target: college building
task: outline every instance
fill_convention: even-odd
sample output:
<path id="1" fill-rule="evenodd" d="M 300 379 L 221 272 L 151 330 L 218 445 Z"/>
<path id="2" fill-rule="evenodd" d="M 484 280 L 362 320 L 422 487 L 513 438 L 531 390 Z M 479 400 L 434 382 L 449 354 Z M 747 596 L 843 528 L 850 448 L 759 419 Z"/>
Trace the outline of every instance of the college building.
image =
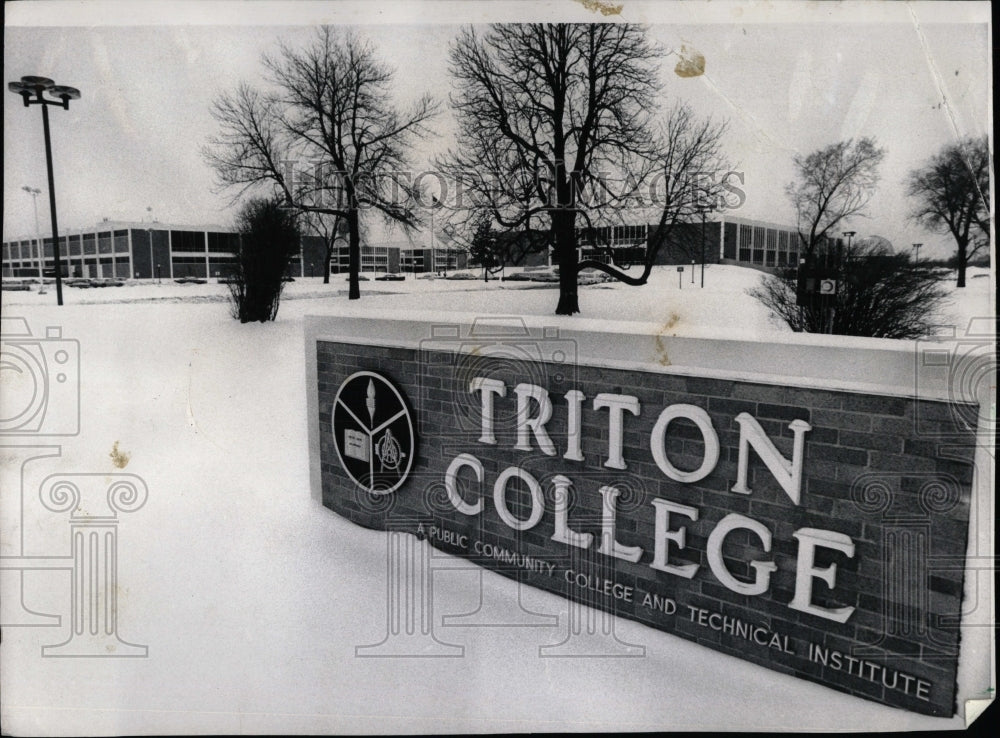
<path id="1" fill-rule="evenodd" d="M 657 224 L 616 226 L 597 229 L 597 233 L 581 240 L 581 257 L 609 260 L 599 244 L 609 245 L 618 252 L 623 250 L 626 261 L 641 262 L 648 251 L 656 248 L 654 263 L 662 265 L 684 265 L 692 262 L 719 263 L 770 269 L 798 265 L 800 242 L 796 227 L 736 217 L 718 215 L 701 222 L 681 223 L 673 226 L 668 237 L 661 244 Z"/>
<path id="2" fill-rule="evenodd" d="M 181 226 L 150 222 L 123 222 L 105 220 L 90 228 L 69 230 L 59 235 L 63 277 L 134 279 L 168 279 L 186 277 L 212 278 L 229 276 L 233 267 L 240 236 L 231 229 L 219 226 Z M 432 248 L 407 242 L 387 245 L 361 245 L 361 272 L 380 273 L 447 271 L 466 268 L 467 260 L 465 252 L 446 244 L 437 244 Z M 26 238 L 5 241 L 2 246 L 2 274 L 4 278 L 38 278 L 41 272 L 46 276 L 55 276 L 55 262 L 52 237 L 42 238 L 43 258 L 39 264 L 38 239 Z M 287 272 L 292 277 L 321 276 L 325 257 L 325 241 L 317 236 L 301 236 L 299 252 L 290 259 Z M 334 249 L 330 265 L 331 274 L 348 273 L 349 251 L 345 244 Z"/>
<path id="3" fill-rule="evenodd" d="M 721 216 L 701 222 L 678 224 L 671 229 L 670 237 L 660 245 L 654 264 L 681 264 L 702 261 L 702 253 L 706 263 L 720 263 L 769 269 L 796 266 L 799 260 L 800 240 L 796 227 L 736 217 Z M 657 226 L 648 226 L 646 248 L 654 248 L 657 237 Z"/>
<path id="4" fill-rule="evenodd" d="M 72 229 L 60 235 L 63 277 L 135 279 L 196 277 L 211 278 L 227 276 L 233 268 L 240 235 L 222 226 L 174 226 L 157 223 L 104 221 L 88 229 Z M 703 262 L 749 266 L 766 270 L 798 265 L 800 241 L 795 227 L 729 216 L 717 216 L 705 221 L 673 225 L 667 239 L 660 244 L 657 224 L 619 225 L 579 230 L 579 258 L 609 262 L 608 247 L 614 250 L 617 264 L 642 264 L 648 252 L 655 248 L 654 265 L 680 265 Z M 361 273 L 440 273 L 482 266 L 463 249 L 446 241 L 436 240 L 433 246 L 411 241 L 361 245 Z M 39 276 L 37 239 L 24 238 L 3 242 L 3 278 L 30 278 Z M 326 251 L 323 238 L 304 234 L 298 252 L 290 259 L 287 274 L 292 277 L 321 276 Z M 553 266 L 551 250 L 543 250 L 508 258 L 507 266 Z M 330 257 L 330 274 L 347 274 L 350 251 L 342 238 Z M 54 258 L 51 237 L 44 239 L 44 275 L 54 276 Z"/>
<path id="5" fill-rule="evenodd" d="M 607 226 L 578 230 L 578 258 L 610 263 L 609 248 L 614 251 L 616 264 L 643 264 L 648 253 L 655 248 L 654 265 L 683 265 L 691 263 L 719 263 L 754 267 L 766 270 L 798 265 L 800 243 L 796 227 L 730 216 L 716 216 L 703 222 L 681 223 L 673 226 L 667 238 L 660 243 L 658 224 L 638 224 Z M 543 250 L 508 259 L 507 266 L 553 266 L 551 252 Z M 473 259 L 471 266 L 481 266 Z"/>
<path id="6" fill-rule="evenodd" d="M 239 235 L 222 227 L 171 226 L 156 222 L 138 223 L 105 220 L 92 227 L 83 229 L 68 229 L 59 235 L 63 277 L 135 279 L 224 276 L 230 272 L 234 261 L 233 250 L 239 243 Z M 39 263 L 38 239 L 28 238 L 6 241 L 2 245 L 3 277 L 38 277 L 41 270 L 47 277 L 55 274 L 53 238 L 41 238 L 43 249 L 42 264 Z"/>
<path id="7" fill-rule="evenodd" d="M 410 242 L 394 242 L 374 245 L 362 244 L 361 249 L 360 273 L 444 273 L 467 268 L 469 264 L 468 255 L 464 250 L 450 244 L 438 242 L 432 247 Z M 347 245 L 336 247 L 332 253 L 330 266 L 331 274 L 346 274 L 349 270 L 349 250 Z M 318 262 L 322 263 L 322 250 Z M 305 236 L 304 241 L 314 238 Z M 322 249 L 321 241 L 317 246 Z"/>

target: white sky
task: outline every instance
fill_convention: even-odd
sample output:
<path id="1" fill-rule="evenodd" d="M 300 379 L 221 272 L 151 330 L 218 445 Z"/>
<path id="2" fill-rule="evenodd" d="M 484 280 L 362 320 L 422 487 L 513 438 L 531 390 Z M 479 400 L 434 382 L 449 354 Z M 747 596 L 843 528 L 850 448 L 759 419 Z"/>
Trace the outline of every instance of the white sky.
<path id="1" fill-rule="evenodd" d="M 439 3 L 414 1 L 392 3 L 16 3 L 7 5 L 4 58 L 6 82 L 34 73 L 80 88 L 84 96 L 66 111 L 50 108 L 60 230 L 91 226 L 102 218 L 142 220 L 151 206 L 154 218 L 168 223 L 227 223 L 230 219 L 229 195 L 213 193 L 214 177 L 198 151 L 217 128 L 208 111 L 213 96 L 241 81 L 261 80 L 260 56 L 283 40 L 308 39 L 316 22 L 355 22 L 397 70 L 397 93 L 402 101 L 428 91 L 446 100 L 451 83 L 447 70 L 447 48 L 460 23 L 518 19 L 587 21 L 604 19 L 570 0 L 559 3 Z M 870 217 L 849 223 L 860 235 L 881 234 L 901 250 L 923 241 L 926 256 L 946 254 L 953 247 L 947 237 L 928 234 L 908 222 L 903 181 L 909 171 L 956 137 L 991 131 L 989 6 L 985 3 L 770 3 L 765 7 L 715 1 L 711 3 L 627 3 L 621 18 L 650 23 L 650 34 L 664 46 L 662 107 L 686 99 L 700 114 L 730 119 L 726 151 L 745 174 L 747 201 L 735 215 L 793 224 L 794 215 L 782 189 L 793 177 L 791 157 L 851 136 L 875 135 L 888 150 Z M 20 186 L 38 186 L 40 230 L 50 232 L 40 110 L 26 109 L 11 95 L 4 106 L 4 238 L 34 235 L 31 199 Z M 706 75 L 687 79 L 672 74 L 680 44 L 695 48 L 706 57 Z M 414 159 L 419 168 L 453 141 L 451 116 L 445 111 L 435 123 L 440 135 L 420 149 Z"/>

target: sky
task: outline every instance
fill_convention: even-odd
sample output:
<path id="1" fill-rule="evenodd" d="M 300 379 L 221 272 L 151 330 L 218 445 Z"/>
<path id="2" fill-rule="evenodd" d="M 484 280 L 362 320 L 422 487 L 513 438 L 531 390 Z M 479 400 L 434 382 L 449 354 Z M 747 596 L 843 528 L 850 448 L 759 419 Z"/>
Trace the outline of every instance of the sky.
<path id="1" fill-rule="evenodd" d="M 89 227 L 101 220 L 150 220 L 182 225 L 230 224 L 234 192 L 220 191 L 200 149 L 218 129 L 209 111 L 212 99 L 243 81 L 263 84 L 262 54 L 274 51 L 280 41 L 294 45 L 308 42 L 317 23 L 350 23 L 375 45 L 383 59 L 397 70 L 393 92 L 401 104 L 429 92 L 444 103 L 433 125 L 437 135 L 423 142 L 412 158 L 417 171 L 430 168 L 433 157 L 455 143 L 447 98 L 451 89 L 446 50 L 463 23 L 522 20 L 607 21 L 606 17 L 575 3 L 401 1 L 394 3 L 313 2 L 91 3 L 40 2 L 7 4 L 4 59 L 7 81 L 38 74 L 81 89 L 82 97 L 67 110 L 50 108 L 60 231 Z M 795 217 L 783 189 L 795 176 L 792 159 L 847 137 L 874 136 L 886 150 L 879 186 L 864 217 L 843 225 L 861 235 L 882 235 L 902 251 L 922 241 L 922 256 L 946 255 L 953 247 L 948 236 L 927 233 L 908 220 L 905 176 L 950 141 L 991 131 L 989 7 L 984 3 L 739 3 L 714 1 L 709 3 L 627 2 L 619 18 L 648 24 L 649 35 L 663 50 L 660 105 L 666 110 L 678 99 L 689 103 L 698 114 L 729 122 L 724 149 L 744 178 L 746 200 L 733 215 L 792 225 Z M 39 187 L 38 216 L 41 233 L 50 233 L 41 115 L 37 108 L 26 109 L 11 96 L 4 107 L 4 239 L 33 236 L 35 227 L 31 198 L 21 186 Z M 681 46 L 705 56 L 705 75 L 685 78 L 673 72 Z M 401 238 L 376 226 L 367 232 L 373 240 Z"/>

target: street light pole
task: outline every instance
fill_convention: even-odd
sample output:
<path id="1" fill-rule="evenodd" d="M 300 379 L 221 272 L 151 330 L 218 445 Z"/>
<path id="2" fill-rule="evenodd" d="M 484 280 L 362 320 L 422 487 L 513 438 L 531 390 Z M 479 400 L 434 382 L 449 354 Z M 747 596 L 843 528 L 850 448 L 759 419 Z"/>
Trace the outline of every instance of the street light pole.
<path id="1" fill-rule="evenodd" d="M 706 208 L 702 206 L 701 211 L 702 228 L 701 232 L 701 283 L 700 287 L 704 288 L 705 256 L 706 232 L 705 234 L 706 224 Z"/>
<path id="2" fill-rule="evenodd" d="M 152 214 L 152 207 L 148 206 L 146 209 L 150 219 L 150 225 L 146 227 L 147 239 L 149 248 L 150 266 L 150 283 L 151 285 L 154 277 L 153 273 L 154 259 L 153 246 L 152 227 L 151 225 L 153 221 Z"/>
<path id="3" fill-rule="evenodd" d="M 61 255 L 61 250 L 59 242 L 55 193 L 48 110 L 48 105 L 43 102 L 42 107 L 42 113 L 48 182 L 54 258 L 57 298 L 57 305 L 63 305 L 61 274 L 62 270 Z M 38 99 L 43 99 L 40 88 L 37 95 Z M 26 97 L 26 104 L 30 104 Z"/>
<path id="4" fill-rule="evenodd" d="M 434 209 L 432 205 L 430 216 L 430 235 L 431 257 L 431 272 L 436 275 L 435 243 L 434 228 Z M 437 198 L 432 195 L 432 200 L 435 204 L 437 202 Z"/>
<path id="5" fill-rule="evenodd" d="M 41 240 L 37 208 L 37 196 L 41 193 L 40 189 L 27 186 L 22 186 L 22 190 L 26 191 L 32 197 L 33 203 L 35 230 L 35 245 L 38 263 L 38 271 L 40 283 L 39 294 L 45 294 L 44 283 L 43 256 L 43 245 Z"/>
<path id="6" fill-rule="evenodd" d="M 842 235 L 848 239 L 848 249 L 849 255 L 851 251 L 852 239 L 855 234 L 856 236 L 856 231 L 845 231 Z M 838 262 L 837 266 L 839 271 L 841 265 L 842 255 L 840 251 L 840 247 L 838 244 Z"/>
<path id="7" fill-rule="evenodd" d="M 830 311 L 830 328 L 829 333 L 833 333 L 835 315 L 836 313 L 836 301 L 838 296 L 843 288 L 843 268 L 842 241 L 838 240 L 837 247 L 837 254 L 835 267 L 837 276 L 835 292 L 833 296 L 833 306 Z M 854 231 L 844 231 L 842 235 L 848 239 L 848 254 L 851 254 L 852 239 L 856 232 Z"/>
<path id="8" fill-rule="evenodd" d="M 25 107 L 36 104 L 41 105 L 48 180 L 57 299 L 57 305 L 63 305 L 62 291 L 62 268 L 61 251 L 59 242 L 49 122 L 48 109 L 49 105 L 57 105 L 68 110 L 70 100 L 80 99 L 80 91 L 73 87 L 56 85 L 53 80 L 43 77 L 25 76 L 18 82 L 9 82 L 8 89 L 12 92 L 21 96 Z M 42 95 L 46 92 L 58 100 L 48 99 Z"/>

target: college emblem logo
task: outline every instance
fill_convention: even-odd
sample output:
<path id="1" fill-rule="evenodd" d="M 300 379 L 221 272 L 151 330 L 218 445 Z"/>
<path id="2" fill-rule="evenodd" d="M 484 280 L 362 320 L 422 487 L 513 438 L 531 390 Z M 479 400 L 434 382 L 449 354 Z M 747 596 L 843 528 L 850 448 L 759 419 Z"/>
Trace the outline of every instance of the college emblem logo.
<path id="1" fill-rule="evenodd" d="M 351 375 L 341 384 L 334 401 L 332 413 L 332 427 L 337 453 L 343 468 L 352 481 L 363 489 L 374 494 L 387 494 L 393 492 L 405 481 L 413 464 L 415 444 L 415 436 L 410 411 L 400 391 L 383 376 L 369 371 L 362 371 Z"/>

